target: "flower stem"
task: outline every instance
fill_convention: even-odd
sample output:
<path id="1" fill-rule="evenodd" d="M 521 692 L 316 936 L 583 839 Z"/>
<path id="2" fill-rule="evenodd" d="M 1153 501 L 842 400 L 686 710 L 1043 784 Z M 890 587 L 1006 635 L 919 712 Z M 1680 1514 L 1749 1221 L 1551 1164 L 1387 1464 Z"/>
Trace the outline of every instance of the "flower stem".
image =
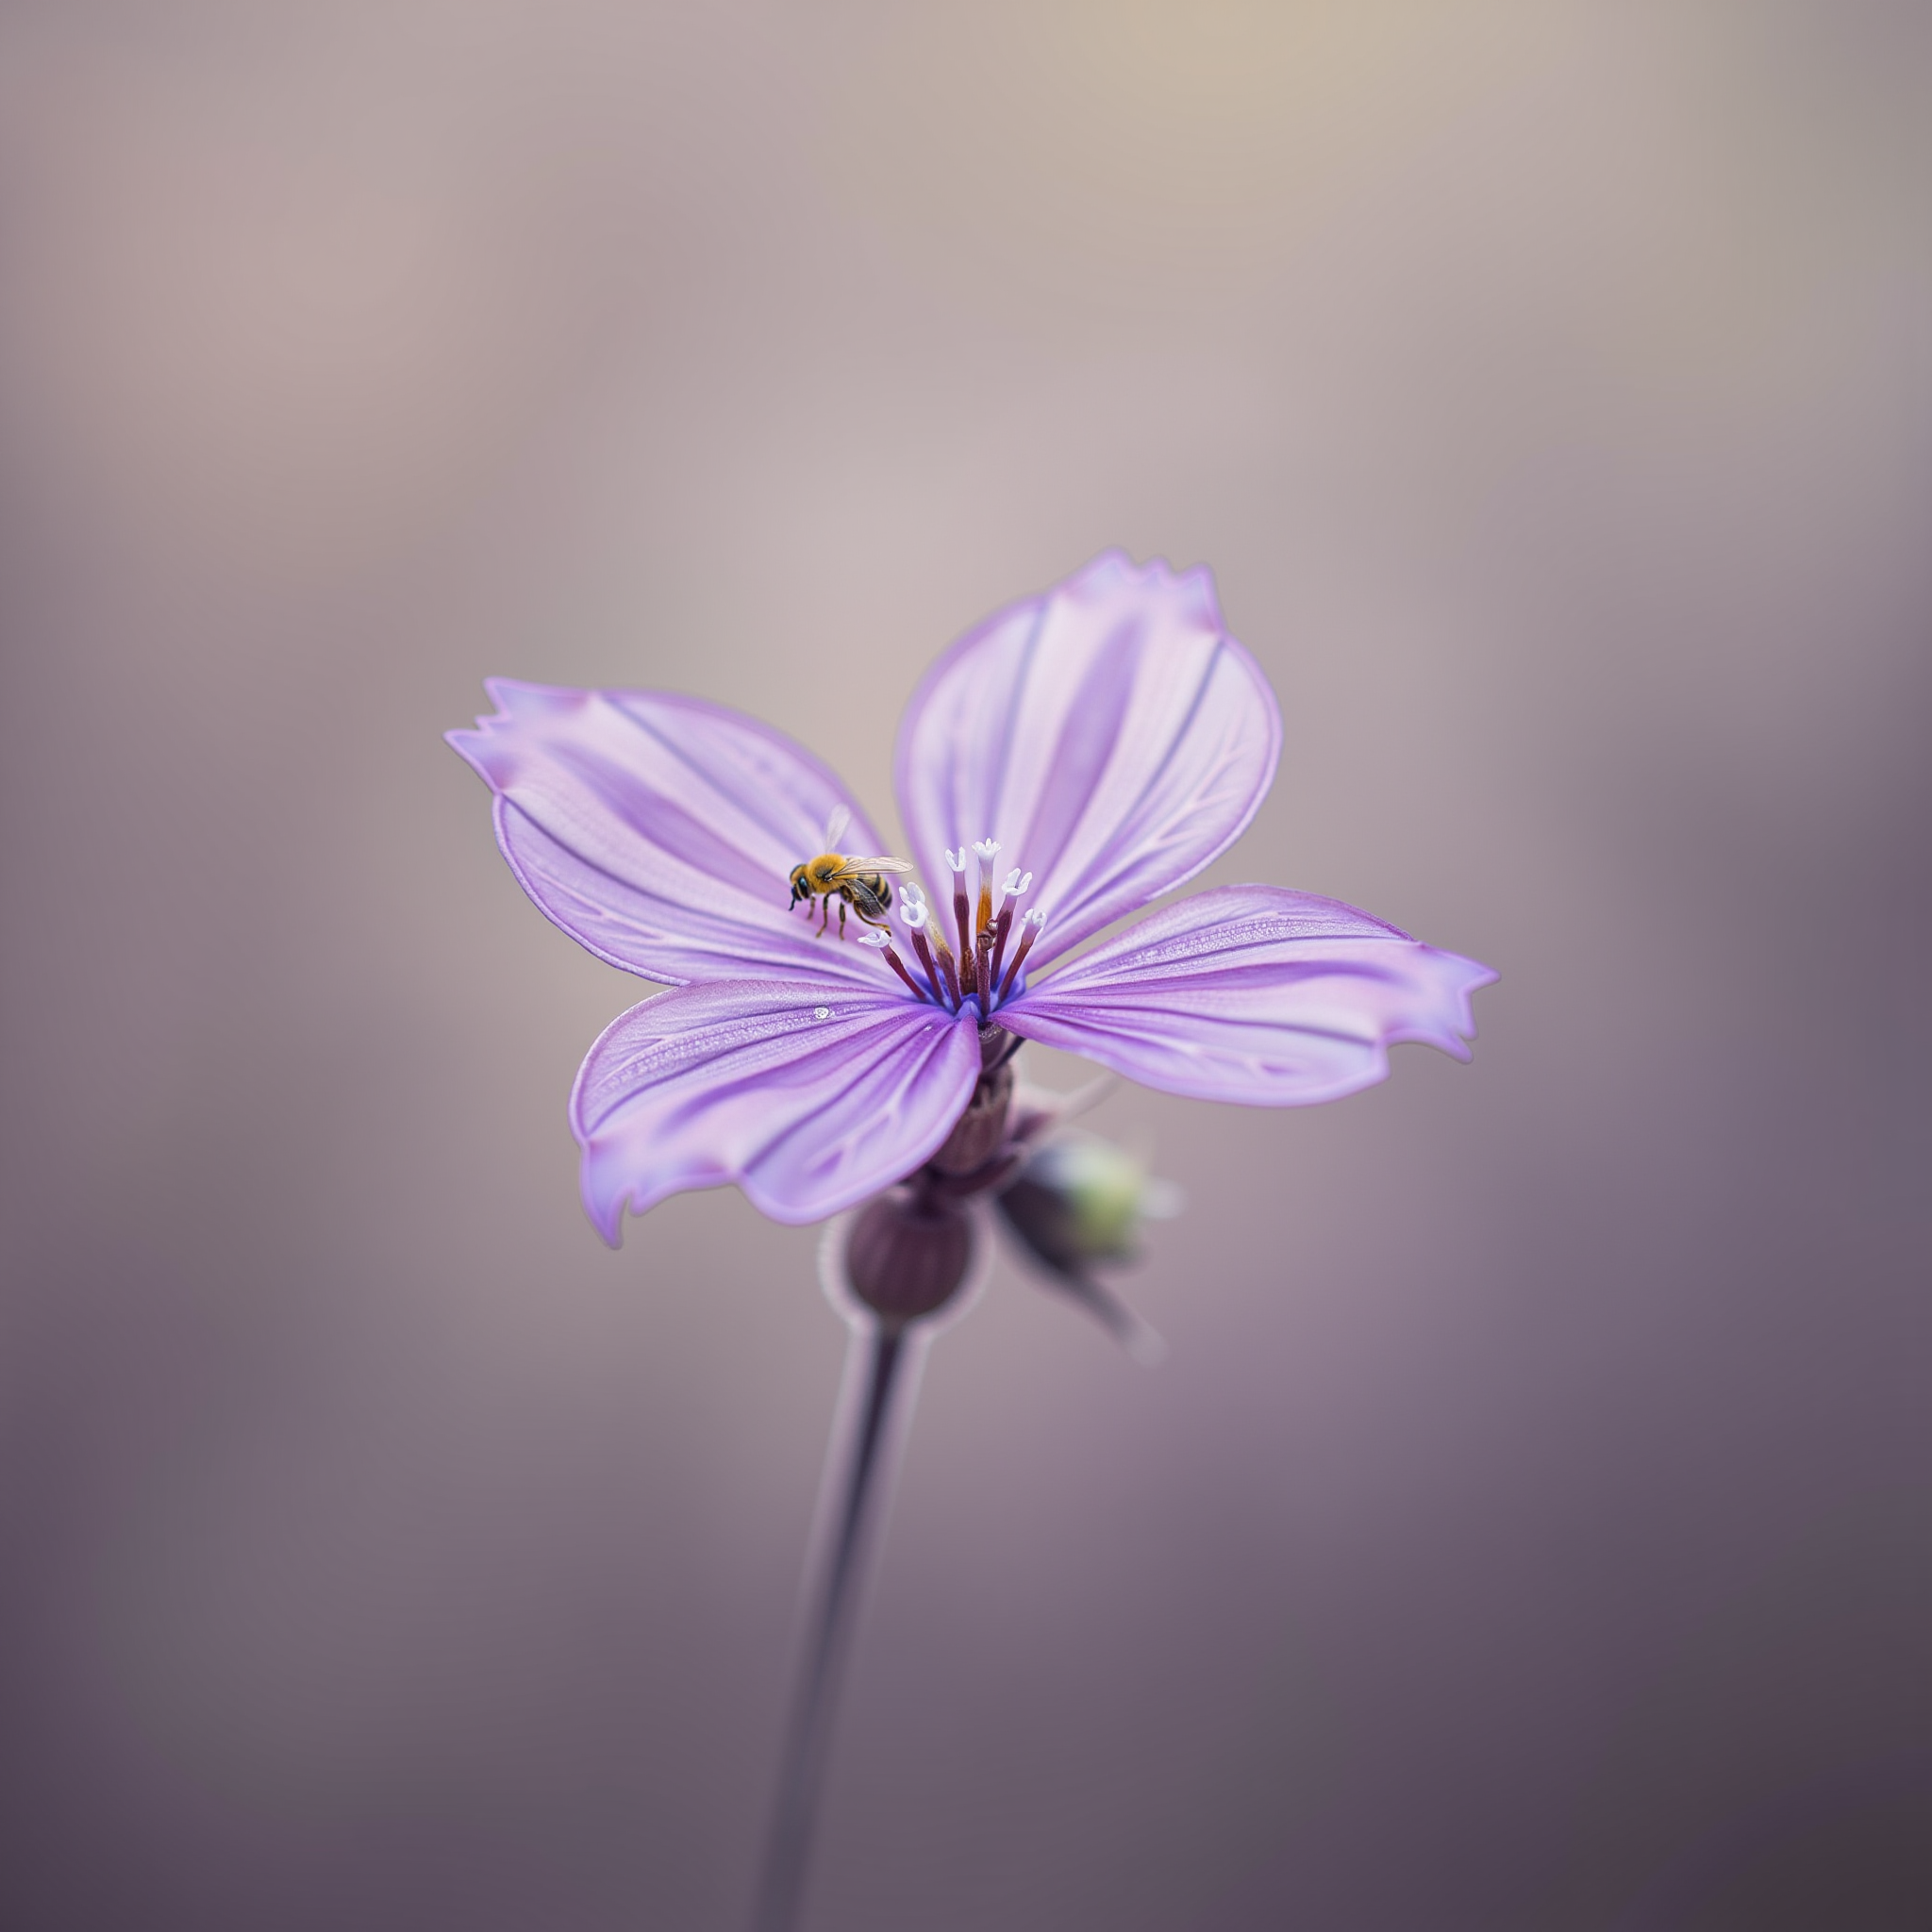
<path id="1" fill-rule="evenodd" d="M 802 1907 L 805 1882 L 823 1791 L 840 1687 L 916 1395 L 929 1332 L 924 1323 L 888 1322 L 869 1314 L 854 1322 L 807 1568 L 807 1625 L 752 1921 L 753 1932 L 793 1932 Z"/>

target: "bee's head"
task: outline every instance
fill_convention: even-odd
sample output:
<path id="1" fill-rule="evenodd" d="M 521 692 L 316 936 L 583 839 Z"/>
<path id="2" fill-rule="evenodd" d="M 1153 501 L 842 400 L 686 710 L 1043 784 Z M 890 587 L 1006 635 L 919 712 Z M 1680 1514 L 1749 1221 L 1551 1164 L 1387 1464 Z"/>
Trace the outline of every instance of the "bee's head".
<path id="1" fill-rule="evenodd" d="M 790 874 L 791 895 L 791 904 L 795 906 L 802 898 L 812 897 L 812 889 L 808 875 L 808 866 L 802 863 L 793 867 Z"/>

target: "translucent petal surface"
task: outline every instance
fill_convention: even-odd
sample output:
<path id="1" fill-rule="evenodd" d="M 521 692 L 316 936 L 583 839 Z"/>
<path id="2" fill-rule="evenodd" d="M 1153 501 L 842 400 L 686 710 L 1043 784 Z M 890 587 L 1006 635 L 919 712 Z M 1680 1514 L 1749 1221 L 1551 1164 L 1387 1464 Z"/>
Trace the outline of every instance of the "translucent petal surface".
<path id="1" fill-rule="evenodd" d="M 763 1214 L 791 1224 L 817 1221 L 868 1197 L 917 1167 L 939 1147 L 970 1099 L 981 1064 L 975 1025 L 896 993 L 833 989 L 820 982 L 740 981 L 677 989 L 647 1000 L 618 1019 L 597 1041 L 580 1070 L 570 1106 L 573 1128 L 583 1148 L 582 1193 L 592 1221 L 614 1245 L 625 1203 L 639 1213 L 675 1191 L 736 1182 Z"/>
<path id="2" fill-rule="evenodd" d="M 1307 1104 L 1339 1097 L 1385 1077 L 1389 1043 L 1419 1040 L 1466 1060 L 1474 1031 L 1468 996 L 1497 975 L 1474 961 L 1424 945 L 1394 927 L 1339 902 L 1269 886 L 1216 888 L 1160 909 L 1026 991 L 999 1012 L 1000 1024 L 1029 1039 L 1088 1057 L 1150 1087 L 1196 1097 L 1259 1105 Z"/>
<path id="3" fill-rule="evenodd" d="M 1268 789 L 1279 752 L 1280 718 L 1272 691 L 1253 659 L 1224 633 L 1207 570 L 1176 575 L 1158 560 L 1143 569 L 1111 551 L 1048 593 L 1003 611 L 957 643 L 928 675 L 908 708 L 897 745 L 896 784 L 908 836 L 929 885 L 950 886 L 942 850 L 991 836 L 1002 844 L 998 868 L 1029 867 L 1037 878 L 1029 902 L 1049 915 L 1035 958 L 1041 963 L 1196 873 L 1239 836 Z"/>
<path id="4" fill-rule="evenodd" d="M 668 984 L 764 975 L 804 975 L 881 990 L 890 975 L 875 957 L 839 938 L 836 912 L 827 937 L 818 940 L 803 908 L 787 911 L 790 870 L 822 850 L 827 818 L 839 807 L 852 814 L 845 836 L 854 850 L 879 851 L 878 836 L 833 774 L 783 734 L 747 716 L 675 693 L 558 689 L 494 678 L 485 686 L 500 710 L 447 739 L 495 791 L 498 842 L 525 891 L 550 918 L 600 958 Z"/>

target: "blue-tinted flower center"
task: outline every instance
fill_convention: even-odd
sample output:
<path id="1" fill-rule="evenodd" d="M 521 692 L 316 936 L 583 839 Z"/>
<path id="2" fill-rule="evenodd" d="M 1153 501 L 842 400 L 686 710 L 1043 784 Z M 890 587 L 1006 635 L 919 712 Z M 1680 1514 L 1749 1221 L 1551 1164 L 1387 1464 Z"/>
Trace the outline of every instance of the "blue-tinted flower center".
<path id="1" fill-rule="evenodd" d="M 875 948 L 914 996 L 955 1014 L 974 1000 L 982 1022 L 989 1019 L 1016 991 L 1024 962 L 1044 924 L 1045 914 L 1038 909 L 1023 912 L 1017 902 L 1032 886 L 1033 874 L 1014 866 L 1000 878 L 994 867 L 1000 845 L 991 837 L 945 854 L 952 874 L 951 920 L 944 920 L 917 883 L 909 880 L 898 888 L 897 909 L 917 971 L 897 953 L 891 929 L 872 919 L 858 942 Z M 976 893 L 968 891 L 968 861 L 976 861 Z"/>
<path id="2" fill-rule="evenodd" d="M 969 999 L 975 1001 L 982 1021 L 990 1019 L 1015 990 L 1025 959 L 1045 920 L 1039 910 L 1023 913 L 1017 902 L 1032 886 L 1033 874 L 1015 866 L 1000 878 L 994 863 L 1001 847 L 991 837 L 945 854 L 953 877 L 951 926 L 958 946 L 955 957 L 942 922 L 915 885 L 902 895 L 901 916 L 925 978 L 929 997 L 955 1012 Z M 976 893 L 969 893 L 967 880 L 968 852 L 976 862 Z"/>

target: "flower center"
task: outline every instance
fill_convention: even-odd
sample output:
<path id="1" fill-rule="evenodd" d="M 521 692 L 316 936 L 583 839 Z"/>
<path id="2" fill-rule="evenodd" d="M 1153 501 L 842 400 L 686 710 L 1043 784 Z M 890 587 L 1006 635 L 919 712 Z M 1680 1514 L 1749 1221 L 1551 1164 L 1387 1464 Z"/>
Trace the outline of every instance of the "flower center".
<path id="1" fill-rule="evenodd" d="M 864 927 L 858 942 L 874 949 L 916 998 L 958 1014 L 967 1000 L 974 1001 L 983 1024 L 1011 996 L 1027 956 L 1046 921 L 1038 908 L 1021 914 L 1015 902 L 1031 888 L 1034 874 L 1011 867 L 994 888 L 999 843 L 990 837 L 944 854 L 953 875 L 952 925 L 959 942 L 957 958 L 941 921 L 918 883 L 908 880 L 897 891 L 899 914 L 924 979 L 915 975 L 894 949 L 888 914 L 895 894 L 885 874 L 911 873 L 911 865 L 891 858 L 858 858 L 829 851 L 791 869 L 791 905 L 805 904 L 808 920 L 822 898 L 818 936 L 826 934 L 834 897 L 840 901 L 839 935 L 845 938 L 847 907 L 856 910 Z M 976 896 L 968 892 L 966 875 L 969 855 L 976 859 Z M 826 837 L 841 828 L 836 816 Z"/>
<path id="2" fill-rule="evenodd" d="M 863 942 L 880 947 L 888 962 L 918 995 L 957 1014 L 968 999 L 975 1001 L 982 1022 L 989 1020 L 1012 992 L 1027 955 L 1044 923 L 1045 915 L 1037 909 L 1022 914 L 1016 902 L 1031 886 L 1034 874 L 1014 867 L 994 886 L 998 842 L 988 838 L 945 855 L 953 875 L 952 926 L 958 942 L 956 956 L 941 922 L 917 883 L 907 883 L 899 893 L 899 913 L 924 981 L 923 987 L 896 956 L 887 933 L 867 933 Z M 966 875 L 969 854 L 976 859 L 976 894 L 969 893 Z M 1016 925 L 1020 929 L 1017 945 L 1012 943 Z"/>

